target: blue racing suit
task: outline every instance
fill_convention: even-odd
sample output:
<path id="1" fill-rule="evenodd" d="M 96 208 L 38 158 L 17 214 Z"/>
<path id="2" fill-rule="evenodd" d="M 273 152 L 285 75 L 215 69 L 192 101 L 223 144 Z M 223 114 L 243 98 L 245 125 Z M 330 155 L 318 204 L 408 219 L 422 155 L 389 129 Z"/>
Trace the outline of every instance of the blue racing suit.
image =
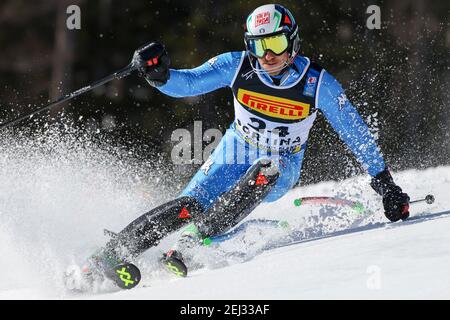
<path id="1" fill-rule="evenodd" d="M 291 66 L 278 77 L 272 77 L 265 73 L 257 72 L 251 67 L 251 57 L 245 52 L 228 52 L 213 58 L 196 68 L 187 70 L 178 70 L 170 69 L 170 78 L 166 84 L 157 88 L 163 93 L 173 97 L 197 96 L 225 87 L 231 87 L 234 97 L 235 120 L 211 155 L 179 196 L 193 196 L 207 209 L 217 198 L 232 187 L 257 159 L 264 157 L 272 159 L 278 166 L 280 174 L 276 184 L 263 201 L 269 202 L 277 200 L 295 186 L 299 179 L 309 133 L 319 109 L 322 113 L 372 177 L 385 170 L 385 164 L 374 139 L 363 120 L 347 98 L 339 82 L 321 67 L 311 62 L 307 57 L 297 56 Z"/>

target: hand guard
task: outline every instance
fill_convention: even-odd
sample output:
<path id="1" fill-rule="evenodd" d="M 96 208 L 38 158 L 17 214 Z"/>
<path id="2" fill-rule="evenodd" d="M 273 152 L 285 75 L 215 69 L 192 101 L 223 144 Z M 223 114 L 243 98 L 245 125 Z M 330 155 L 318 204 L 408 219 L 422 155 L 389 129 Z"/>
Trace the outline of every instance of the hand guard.
<path id="1" fill-rule="evenodd" d="M 393 222 L 397 221 L 401 219 L 404 220 L 409 217 L 409 203 L 410 197 L 405 193 L 403 193 L 401 188 L 395 184 L 392 177 L 387 169 L 386 169 L 374 177 L 373 176 L 371 183 L 371 187 L 379 194 L 383 197 L 383 204 L 385 212 L 385 216 L 391 221 Z"/>
<path id="2" fill-rule="evenodd" d="M 151 86 L 158 87 L 164 85 L 169 80 L 170 76 L 169 67 L 170 63 L 170 59 L 167 52 L 162 44 L 155 42 L 153 42 L 136 50 L 133 56 L 132 63 L 138 70 L 141 76 L 143 76 L 148 81 Z"/>

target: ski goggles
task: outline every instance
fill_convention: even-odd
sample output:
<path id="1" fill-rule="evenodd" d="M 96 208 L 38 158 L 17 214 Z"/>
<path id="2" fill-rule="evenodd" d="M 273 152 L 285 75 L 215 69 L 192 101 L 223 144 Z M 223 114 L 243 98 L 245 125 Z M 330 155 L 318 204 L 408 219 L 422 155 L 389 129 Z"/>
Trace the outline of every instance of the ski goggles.
<path id="1" fill-rule="evenodd" d="M 264 58 L 265 54 L 270 50 L 272 52 L 276 55 L 280 55 L 284 53 L 289 47 L 289 42 L 287 34 L 283 33 L 282 33 L 266 37 L 246 36 L 245 39 L 249 52 L 253 55 L 258 58 Z"/>

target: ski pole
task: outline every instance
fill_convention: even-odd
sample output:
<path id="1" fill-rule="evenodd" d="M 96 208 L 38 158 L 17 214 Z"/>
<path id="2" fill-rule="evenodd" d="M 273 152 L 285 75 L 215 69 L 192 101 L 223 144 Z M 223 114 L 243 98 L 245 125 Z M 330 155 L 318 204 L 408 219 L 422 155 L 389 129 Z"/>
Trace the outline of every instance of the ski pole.
<path id="1" fill-rule="evenodd" d="M 121 79 L 131 74 L 136 68 L 135 64 L 131 63 L 129 65 L 108 76 L 105 77 L 91 84 L 71 93 L 65 95 L 52 102 L 48 105 L 44 107 L 40 108 L 18 118 L 0 124 L 0 130 L 17 123 L 27 118 L 31 118 L 32 116 L 45 110 L 47 110 L 58 105 L 62 103 L 70 100 L 82 94 L 92 90 L 115 79 Z"/>

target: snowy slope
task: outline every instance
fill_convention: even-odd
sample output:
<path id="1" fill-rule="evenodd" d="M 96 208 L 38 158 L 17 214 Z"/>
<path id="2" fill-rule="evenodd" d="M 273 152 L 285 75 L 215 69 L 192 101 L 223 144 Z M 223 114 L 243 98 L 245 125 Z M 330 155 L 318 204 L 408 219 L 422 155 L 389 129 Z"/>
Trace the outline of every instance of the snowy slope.
<path id="1" fill-rule="evenodd" d="M 118 293 L 97 298 L 128 299 L 205 299 L 304 299 L 345 298 L 362 299 L 369 298 L 378 299 L 393 298 L 407 299 L 414 298 L 450 298 L 450 281 L 448 273 L 450 263 L 448 246 L 450 239 L 448 232 L 450 225 L 450 218 L 397 228 L 392 228 L 347 235 L 277 249 L 261 255 L 248 262 L 212 271 L 199 271 L 188 278 L 156 283 L 151 288 L 141 288 L 134 291 Z"/>
<path id="2" fill-rule="evenodd" d="M 309 299 L 343 298 L 366 299 L 405 298 L 409 299 L 450 298 L 450 276 L 448 272 L 450 265 L 450 201 L 447 196 L 450 185 L 450 168 L 437 168 L 420 172 L 410 171 L 396 174 L 397 179 L 414 198 L 426 193 L 435 193 L 439 202 L 428 209 L 425 204 L 415 205 L 412 210 L 416 214 L 432 211 L 440 214 L 429 220 L 414 220 L 386 225 L 380 228 L 360 227 L 357 232 L 351 232 L 338 236 L 306 242 L 269 251 L 257 256 L 250 261 L 214 270 L 199 270 L 186 279 L 173 279 L 169 281 L 155 281 L 150 288 L 142 288 L 129 292 L 121 292 L 106 296 L 113 299 L 184 299 L 188 297 L 192 299 Z M 285 199 L 258 209 L 254 216 L 267 216 L 266 212 L 285 212 L 285 217 L 295 211 L 290 201 L 300 193 L 305 194 L 332 194 L 344 186 L 358 184 L 353 178 L 343 183 L 325 183 L 300 190 L 294 190 Z M 432 181 L 433 185 L 414 185 L 416 180 L 423 181 Z M 383 220 L 383 216 L 376 212 L 374 215 Z"/>
<path id="3" fill-rule="evenodd" d="M 161 270 L 153 270 L 154 262 L 164 248 L 165 243 L 145 254 L 140 261 L 144 273 L 143 285 L 133 290 L 92 295 L 74 296 L 66 293 L 62 288 L 61 273 L 67 265 L 76 261 L 104 242 L 101 231 L 105 227 L 118 230 L 151 205 L 134 183 L 120 176 L 112 176 L 116 168 L 105 169 L 105 164 L 77 170 L 70 169 L 73 164 L 52 169 L 52 163 L 40 163 L 41 167 L 27 184 L 12 187 L 12 182 L 22 178 L 19 173 L 3 172 L 5 179 L 0 199 L 3 209 L 0 213 L 0 261 L 5 274 L 15 275 L 0 281 L 0 299 L 44 299 L 49 298 L 86 299 L 252 299 L 355 298 L 359 299 L 382 298 L 450 298 L 450 199 L 447 194 L 450 189 L 450 167 L 430 168 L 422 171 L 412 170 L 394 173 L 395 180 L 416 200 L 431 192 L 437 197 L 434 205 L 416 204 L 411 207 L 412 215 L 428 213 L 443 213 L 429 220 L 422 219 L 383 225 L 376 224 L 387 221 L 382 214 L 380 198 L 368 187 L 369 177 L 356 177 L 340 182 L 327 182 L 296 189 L 275 203 L 261 205 L 249 218 L 285 219 L 289 222 L 292 229 L 303 232 L 304 242 L 260 253 L 259 249 L 266 243 L 279 237 L 281 231 L 277 230 L 261 234 L 251 230 L 241 238 L 223 244 L 223 250 L 230 252 L 240 249 L 248 253 L 249 260 L 242 263 L 219 255 L 211 249 L 205 249 L 199 257 L 209 262 L 204 268 L 194 271 L 185 279 L 177 279 Z M 368 208 L 363 215 L 344 209 L 307 206 L 296 208 L 292 203 L 296 197 L 313 195 L 340 196 L 361 201 Z M 103 181 L 86 190 L 86 184 L 93 183 L 92 175 Z M 34 182 L 39 176 L 46 177 L 45 184 Z M 87 169 L 91 180 L 85 181 L 86 173 Z M 61 178 L 69 179 L 63 184 Z M 45 190 L 36 189 L 37 184 Z"/>

